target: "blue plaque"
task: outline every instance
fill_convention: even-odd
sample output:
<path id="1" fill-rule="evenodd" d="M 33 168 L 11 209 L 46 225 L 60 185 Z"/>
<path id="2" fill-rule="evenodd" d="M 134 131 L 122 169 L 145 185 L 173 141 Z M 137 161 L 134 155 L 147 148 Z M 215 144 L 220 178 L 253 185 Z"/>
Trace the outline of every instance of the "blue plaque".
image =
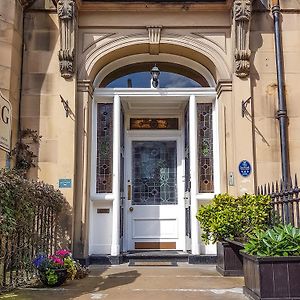
<path id="1" fill-rule="evenodd" d="M 70 179 L 59 179 L 59 188 L 71 188 L 72 186 L 72 180 Z"/>
<path id="2" fill-rule="evenodd" d="M 247 177 L 251 174 L 252 168 L 250 162 L 246 160 L 244 160 L 240 162 L 239 167 L 239 171 L 241 175 L 241 176 L 246 177 Z"/>

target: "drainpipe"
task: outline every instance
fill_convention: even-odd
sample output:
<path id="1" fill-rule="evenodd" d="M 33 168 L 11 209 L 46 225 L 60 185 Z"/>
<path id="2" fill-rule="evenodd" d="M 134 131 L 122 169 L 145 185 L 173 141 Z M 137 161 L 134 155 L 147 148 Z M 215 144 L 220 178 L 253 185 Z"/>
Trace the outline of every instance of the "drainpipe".
<path id="1" fill-rule="evenodd" d="M 287 125 L 288 119 L 286 102 L 285 91 L 285 87 L 283 65 L 282 42 L 280 20 L 280 5 L 279 0 L 272 0 L 272 11 L 274 22 L 275 53 L 276 55 L 277 79 L 278 89 L 278 105 L 277 118 L 279 122 L 280 132 L 281 157 L 282 177 L 283 182 L 285 187 L 286 187 L 289 181 L 290 175 L 290 169 L 288 149 L 288 138 Z"/>

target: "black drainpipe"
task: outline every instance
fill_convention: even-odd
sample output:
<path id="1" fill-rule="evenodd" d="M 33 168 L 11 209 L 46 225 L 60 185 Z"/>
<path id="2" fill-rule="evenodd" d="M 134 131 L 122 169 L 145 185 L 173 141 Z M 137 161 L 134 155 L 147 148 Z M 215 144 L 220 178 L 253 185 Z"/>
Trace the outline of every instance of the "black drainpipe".
<path id="1" fill-rule="evenodd" d="M 25 36 L 24 38 L 25 32 L 25 16 L 26 10 L 27 6 L 23 7 L 22 22 L 22 39 L 21 44 L 22 42 L 21 53 L 21 57 L 20 76 L 20 80 L 19 97 L 18 116 L 18 134 L 17 136 L 18 142 L 21 142 L 21 132 L 22 128 L 21 121 L 22 102 L 23 82 L 23 75 L 24 61 L 25 41 Z M 16 158 L 17 161 L 19 154 L 19 150 L 17 149 Z"/>
<path id="2" fill-rule="evenodd" d="M 288 184 L 290 176 L 290 165 L 289 161 L 288 140 L 288 134 L 287 129 L 288 119 L 286 102 L 285 91 L 284 72 L 283 65 L 282 42 L 280 20 L 280 7 L 279 0 L 272 0 L 272 11 L 274 22 L 275 51 L 276 57 L 277 77 L 278 89 L 278 105 L 277 118 L 279 122 L 280 132 L 281 157 L 282 175 L 282 179 L 285 186 Z"/>

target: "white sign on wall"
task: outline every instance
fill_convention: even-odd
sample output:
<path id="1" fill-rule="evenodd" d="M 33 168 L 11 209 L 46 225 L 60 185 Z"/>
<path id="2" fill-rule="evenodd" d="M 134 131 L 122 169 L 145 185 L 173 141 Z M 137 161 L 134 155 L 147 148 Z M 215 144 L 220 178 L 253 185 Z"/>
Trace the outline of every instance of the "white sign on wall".
<path id="1" fill-rule="evenodd" d="M 11 148 L 11 132 L 12 112 L 12 108 L 10 102 L 6 99 L 4 97 L 0 91 L 0 149 L 1 149 L 7 152 L 10 152 Z"/>

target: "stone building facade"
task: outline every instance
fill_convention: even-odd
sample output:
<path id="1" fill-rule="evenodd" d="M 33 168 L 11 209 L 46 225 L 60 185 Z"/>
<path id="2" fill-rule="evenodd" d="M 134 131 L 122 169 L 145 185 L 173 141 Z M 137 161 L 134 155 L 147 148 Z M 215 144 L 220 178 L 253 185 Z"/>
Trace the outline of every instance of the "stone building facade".
<path id="1" fill-rule="evenodd" d="M 278 104 L 273 19 L 268 1 L 255 0 L 173 1 L 157 1 L 139 2 L 135 1 L 61 0 L 6 0 L 0 2 L 0 88 L 3 95 L 10 100 L 13 110 L 12 143 L 16 142 L 19 129 L 29 128 L 38 131 L 42 138 L 37 154 L 38 168 L 31 170 L 31 175 L 61 188 L 73 208 L 73 249 L 76 257 L 86 258 L 90 255 L 118 254 L 135 249 L 176 249 L 204 255 L 214 254 L 215 246 L 204 246 L 199 237 L 201 231 L 194 216 L 199 206 L 211 200 L 216 193 L 227 192 L 235 195 L 254 192 L 257 184 L 279 179 L 281 175 L 281 165 L 279 127 L 276 115 Z M 283 0 L 280 4 L 285 87 L 288 116 L 288 142 L 291 175 L 300 170 L 299 150 L 300 146 L 300 108 L 298 104 L 300 72 L 300 5 L 298 0 Z M 161 82 L 164 73 L 177 79 L 165 86 L 153 87 L 150 81 L 150 70 L 155 64 L 161 70 Z M 239 172 L 239 164 L 244 161 L 250 162 L 251 170 L 244 178 Z M 7 165 L 9 158 L 1 152 L 1 166 Z M 132 86 L 131 75 L 143 85 L 138 87 Z M 149 72 L 149 81 L 143 80 L 145 72 Z M 121 78 L 127 81 L 127 85 L 122 87 Z M 242 110 L 242 100 L 247 102 Z"/>

